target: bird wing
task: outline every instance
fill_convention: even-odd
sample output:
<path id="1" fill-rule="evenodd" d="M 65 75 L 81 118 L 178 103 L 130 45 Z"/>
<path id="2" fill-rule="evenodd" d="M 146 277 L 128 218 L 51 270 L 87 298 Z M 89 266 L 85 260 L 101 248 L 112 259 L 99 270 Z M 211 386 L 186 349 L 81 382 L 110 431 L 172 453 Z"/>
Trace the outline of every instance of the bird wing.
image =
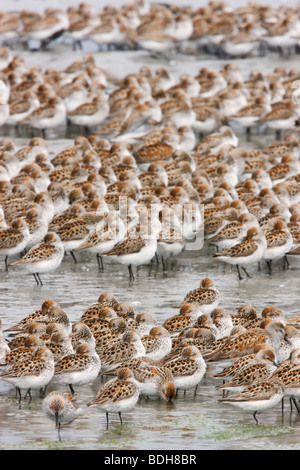
<path id="1" fill-rule="evenodd" d="M 192 375 L 197 369 L 197 365 L 195 361 L 188 360 L 184 358 L 177 358 L 173 360 L 169 361 L 165 365 L 171 372 L 174 377 L 179 376 L 183 376 Z"/>
<path id="2" fill-rule="evenodd" d="M 101 359 L 101 363 L 107 365 L 111 365 L 122 362 L 131 357 L 134 352 L 135 352 L 135 348 L 131 345 L 126 344 L 118 341 L 111 345 L 114 347 L 110 348 L 106 345 L 102 351 L 97 351 Z"/>
<path id="3" fill-rule="evenodd" d="M 29 110 L 30 106 L 30 102 L 28 101 L 19 101 L 21 102 L 12 103 L 10 106 L 10 115 L 20 114 L 25 112 Z"/>
<path id="4" fill-rule="evenodd" d="M 234 378 L 231 382 L 227 382 L 224 386 L 224 388 L 235 386 L 239 386 L 247 384 L 251 384 L 253 382 L 257 380 L 267 379 L 269 376 L 266 366 L 263 364 L 254 364 L 244 369 L 240 375 L 234 377 Z M 223 389 L 223 386 L 219 387 Z"/>
<path id="5" fill-rule="evenodd" d="M 105 383 L 100 389 L 98 393 L 95 398 L 89 405 L 99 405 L 104 404 L 109 401 L 113 403 L 124 399 L 128 398 L 136 393 L 136 386 L 132 382 L 128 382 L 122 381 L 118 379 L 113 379 Z"/>
<path id="6" fill-rule="evenodd" d="M 42 260 L 44 261 L 50 258 L 56 251 L 56 250 L 55 246 L 49 244 L 43 243 L 41 243 L 31 248 L 28 253 L 25 254 L 21 259 L 16 261 L 10 264 L 15 265 L 19 265 L 36 263 L 38 261 Z"/>
<path id="7" fill-rule="evenodd" d="M 73 221 L 65 224 L 56 231 L 59 235 L 62 241 L 66 241 L 78 239 L 79 240 L 88 235 L 89 233 L 88 229 L 83 221 Z"/>
<path id="8" fill-rule="evenodd" d="M 9 369 L 5 371 L 0 375 L 2 378 L 19 377 L 24 377 L 30 375 L 39 375 L 41 371 L 45 366 L 45 361 L 41 358 L 32 358 L 15 364 Z"/>
<path id="9" fill-rule="evenodd" d="M 67 113 L 68 116 L 87 115 L 92 115 L 96 112 L 97 108 L 97 106 L 93 103 L 85 103 L 81 105 L 74 110 Z"/>
<path id="10" fill-rule="evenodd" d="M 220 257 L 224 256 L 237 257 L 243 256 L 244 257 L 249 256 L 254 253 L 257 249 L 258 246 L 257 243 L 252 240 L 246 240 L 233 246 L 225 250 L 215 254 L 214 257 Z"/>
<path id="11" fill-rule="evenodd" d="M 0 233 L 0 249 L 3 248 L 10 248 L 15 246 L 16 242 L 18 242 L 22 240 L 22 234 L 19 232 L 15 232 L 14 235 L 10 229 L 5 229 L 7 230 L 2 230 Z"/>
<path id="12" fill-rule="evenodd" d="M 156 338 L 150 335 L 144 335 L 142 338 L 142 342 L 145 347 L 146 351 L 146 353 L 149 353 L 155 350 L 156 348 L 157 343 Z"/>
<path id="13" fill-rule="evenodd" d="M 286 233 L 282 231 L 275 231 L 277 232 L 273 232 L 266 236 L 267 243 L 267 247 L 270 248 L 280 246 L 286 245 L 285 244 L 287 240 Z"/>
<path id="14" fill-rule="evenodd" d="M 76 354 L 72 354 L 62 358 L 62 359 L 57 362 L 56 361 L 55 367 L 54 374 L 68 373 L 81 371 L 85 369 L 87 364 L 89 360 L 88 356 Z"/>
<path id="15" fill-rule="evenodd" d="M 145 245 L 145 243 L 143 239 L 139 237 L 140 238 L 133 239 L 129 237 L 122 241 L 116 244 L 114 248 L 111 250 L 107 252 L 102 254 L 102 256 L 120 256 L 126 254 L 131 254 L 138 253 Z"/>
<path id="16" fill-rule="evenodd" d="M 230 396 L 225 399 L 219 401 L 237 402 L 250 401 L 269 400 L 273 395 L 273 384 L 268 382 L 262 381 L 264 382 L 257 382 L 254 384 L 249 386 L 238 394 Z"/>
<path id="17" fill-rule="evenodd" d="M 52 106 L 47 105 L 40 107 L 32 111 L 32 113 L 21 122 L 29 122 L 33 120 L 40 119 L 51 118 L 54 116 L 55 108 Z"/>

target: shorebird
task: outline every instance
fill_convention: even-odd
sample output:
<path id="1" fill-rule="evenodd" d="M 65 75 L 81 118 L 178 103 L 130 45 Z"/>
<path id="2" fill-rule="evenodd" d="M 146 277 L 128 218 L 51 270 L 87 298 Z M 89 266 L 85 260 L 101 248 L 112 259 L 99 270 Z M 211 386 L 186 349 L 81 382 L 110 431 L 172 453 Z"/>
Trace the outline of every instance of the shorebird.
<path id="1" fill-rule="evenodd" d="M 99 374 L 101 367 L 101 361 L 93 346 L 88 343 L 80 343 L 77 347 L 74 353 L 65 356 L 58 360 L 55 364 L 53 380 L 61 384 L 68 385 L 72 394 L 74 394 L 74 385 L 85 385 L 95 381 Z"/>
<path id="2" fill-rule="evenodd" d="M 42 403 L 42 409 L 45 415 L 51 420 L 55 422 L 55 425 L 58 430 L 59 441 L 61 441 L 61 437 L 60 433 L 62 425 L 71 423 L 76 419 L 82 410 L 79 405 L 75 396 L 69 393 L 57 391 L 52 391 L 47 394 Z"/>
<path id="3" fill-rule="evenodd" d="M 128 266 L 130 280 L 134 280 L 134 275 L 132 270 L 132 266 L 138 266 L 149 263 L 155 255 L 157 247 L 157 235 L 156 233 L 157 229 L 153 230 L 146 225 L 142 225 L 136 233 L 129 234 L 125 239 L 119 242 L 109 251 L 101 254 L 104 256 L 110 256 L 119 263 Z"/>
<path id="4" fill-rule="evenodd" d="M 5 268 L 8 272 L 8 257 L 16 254 L 20 254 L 26 247 L 30 239 L 30 235 L 28 226 L 26 222 L 25 218 L 16 218 L 9 227 L 8 227 L 0 231 L 0 253 L 5 254 Z"/>
<path id="5" fill-rule="evenodd" d="M 139 398 L 140 390 L 137 382 L 134 378 L 132 371 L 127 367 L 118 369 L 117 373 L 117 377 L 108 381 L 102 385 L 96 396 L 92 401 L 88 403 L 88 406 L 97 406 L 106 413 L 107 428 L 109 423 L 108 418 L 109 413 L 115 412 L 119 415 L 121 426 L 123 423 L 121 414 L 132 409 L 136 404 Z"/>
<path id="6" fill-rule="evenodd" d="M 188 292 L 179 306 L 181 308 L 186 304 L 191 304 L 195 303 L 199 308 L 202 314 L 210 314 L 218 305 L 220 301 L 220 295 L 218 291 L 214 286 L 213 281 L 209 278 L 205 278 L 200 281 L 199 287 Z"/>
<path id="7" fill-rule="evenodd" d="M 289 253 L 293 245 L 293 239 L 292 235 L 288 229 L 286 224 L 283 220 L 279 218 L 275 218 L 270 229 L 266 229 L 266 236 L 267 246 L 265 251 L 263 255 L 263 258 L 266 262 L 268 266 L 269 274 L 272 274 L 272 264 L 273 260 L 284 259 L 284 266 L 288 265 L 286 254 Z"/>
<path id="8" fill-rule="evenodd" d="M 32 396 L 30 393 L 31 389 L 41 389 L 47 386 L 52 378 L 54 373 L 54 360 L 52 352 L 46 347 L 42 346 L 36 350 L 32 357 L 17 362 L 0 374 L 0 378 L 16 386 L 19 396 L 19 402 L 21 399 L 21 390 L 26 389 L 26 395 Z"/>
<path id="9" fill-rule="evenodd" d="M 56 269 L 60 265 L 64 255 L 64 249 L 61 241 L 58 235 L 53 232 L 48 232 L 44 238 L 43 242 L 40 243 L 31 248 L 21 259 L 11 264 L 13 266 L 22 266 L 30 273 L 34 275 L 37 285 L 43 285 L 39 274 L 52 271 Z"/>
<path id="10" fill-rule="evenodd" d="M 228 403 L 253 414 L 256 424 L 259 424 L 256 415 L 265 410 L 272 408 L 281 402 L 284 396 L 284 386 L 279 381 L 277 382 L 266 381 L 259 381 L 252 384 L 243 389 L 240 393 L 235 394 L 219 400 L 219 402 Z"/>
<path id="11" fill-rule="evenodd" d="M 26 125 L 34 127 L 32 128 L 40 129 L 44 138 L 45 138 L 47 129 L 52 129 L 63 124 L 65 122 L 66 114 L 66 109 L 63 100 L 57 96 L 50 98 L 47 102 L 36 108 L 26 117 L 20 121 L 20 125 Z"/>
<path id="12" fill-rule="evenodd" d="M 248 273 L 245 268 L 245 266 L 250 266 L 261 261 L 267 245 L 266 241 L 265 236 L 262 232 L 258 227 L 251 227 L 247 232 L 245 239 L 229 248 L 214 255 L 214 258 L 220 261 L 230 264 L 235 265 L 237 269 L 239 279 L 243 279 L 242 278 L 239 267 L 241 266 L 247 277 L 250 277 Z"/>

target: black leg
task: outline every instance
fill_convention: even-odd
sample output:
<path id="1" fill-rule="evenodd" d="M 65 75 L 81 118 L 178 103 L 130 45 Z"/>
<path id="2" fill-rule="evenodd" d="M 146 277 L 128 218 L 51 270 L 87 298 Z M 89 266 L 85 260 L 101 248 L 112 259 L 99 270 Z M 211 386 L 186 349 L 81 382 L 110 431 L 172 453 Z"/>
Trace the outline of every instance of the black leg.
<path id="1" fill-rule="evenodd" d="M 295 398 L 292 399 L 294 405 L 295 405 L 296 408 L 298 413 L 300 412 L 300 408 L 298 403 L 297 402 Z"/>
<path id="2" fill-rule="evenodd" d="M 36 275 L 38 279 L 41 286 L 43 285 L 43 284 L 39 275 L 39 273 L 36 273 Z"/>
<path id="3" fill-rule="evenodd" d="M 99 271 L 100 272 L 104 270 L 103 261 L 103 260 L 100 254 L 98 252 L 97 255 L 97 259 Z"/>
<path id="4" fill-rule="evenodd" d="M 225 398 L 226 394 L 226 392 L 223 388 L 222 393 L 223 398 Z M 223 385 L 225 382 L 225 380 L 223 380 Z"/>
<path id="5" fill-rule="evenodd" d="M 6 255 L 5 258 L 5 270 L 8 271 L 8 255 Z"/>
<path id="6" fill-rule="evenodd" d="M 118 413 L 119 416 L 121 425 L 123 425 L 121 414 L 121 412 Z"/>
<path id="7" fill-rule="evenodd" d="M 238 265 L 236 265 L 237 270 L 239 279 L 242 280 L 243 278 L 240 273 L 240 270 Z"/>
<path id="8" fill-rule="evenodd" d="M 285 254 L 284 259 L 283 269 L 289 269 L 290 266 L 289 263 L 287 256 Z"/>
<path id="9" fill-rule="evenodd" d="M 257 411 L 255 411 L 253 415 L 254 420 L 255 418 L 256 424 L 258 424 L 258 421 L 256 417 Z"/>
<path id="10" fill-rule="evenodd" d="M 46 390 L 47 386 L 46 386 L 40 389 L 40 395 L 43 399 L 46 395 Z"/>
<path id="11" fill-rule="evenodd" d="M 71 249 L 70 253 L 75 263 L 77 263 L 77 260 L 75 255 L 73 251 Z"/>
<path id="12" fill-rule="evenodd" d="M 57 428 L 58 428 L 58 437 L 60 443 L 61 441 L 61 435 L 60 430 L 61 432 L 61 425 L 59 421 Z"/>
<path id="13" fill-rule="evenodd" d="M 69 384 L 69 387 L 72 394 L 73 396 L 75 393 L 75 392 L 73 388 L 72 384 Z"/>
<path id="14" fill-rule="evenodd" d="M 31 402 L 32 398 L 31 393 L 31 389 L 29 388 L 26 392 L 24 396 L 24 398 L 28 398 L 26 397 L 29 396 L 29 403 Z"/>
<path id="15" fill-rule="evenodd" d="M 242 265 L 242 268 L 248 278 L 250 278 L 250 276 L 244 267 Z"/>
<path id="16" fill-rule="evenodd" d="M 134 275 L 132 270 L 132 266 L 130 264 L 128 267 L 130 280 L 134 280 Z"/>
<path id="17" fill-rule="evenodd" d="M 39 281 L 37 277 L 36 273 L 32 273 L 34 277 L 37 284 L 38 285 L 39 285 Z"/>
<path id="18" fill-rule="evenodd" d="M 77 40 L 73 42 L 73 50 L 75 51 L 77 50 L 77 45 L 78 47 L 78 49 L 81 50 L 82 50 L 82 44 L 80 40 Z"/>
<path id="19" fill-rule="evenodd" d="M 272 275 L 272 260 L 268 261 L 266 261 L 266 263 L 268 267 L 268 274 L 271 275 Z"/>
<path id="20" fill-rule="evenodd" d="M 106 412 L 106 421 L 107 427 L 108 429 L 109 421 L 108 412 Z"/>
<path id="21" fill-rule="evenodd" d="M 167 260 L 166 262 L 162 256 L 162 263 L 163 271 L 167 271 Z"/>

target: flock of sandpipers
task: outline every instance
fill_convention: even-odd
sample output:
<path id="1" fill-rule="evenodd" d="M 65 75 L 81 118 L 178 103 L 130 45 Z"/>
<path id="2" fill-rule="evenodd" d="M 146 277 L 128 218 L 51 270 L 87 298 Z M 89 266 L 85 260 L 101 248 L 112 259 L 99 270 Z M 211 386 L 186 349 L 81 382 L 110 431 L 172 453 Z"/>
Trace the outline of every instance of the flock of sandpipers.
<path id="1" fill-rule="evenodd" d="M 233 313 L 219 306 L 222 299 L 212 280 L 204 277 L 200 282 L 199 287 L 188 292 L 175 308 L 179 311 L 159 324 L 155 316 L 148 312 L 136 312 L 130 303 L 120 301 L 110 293 L 102 293 L 97 301 L 86 308 L 77 320 L 72 323 L 66 311 L 53 299 L 45 300 L 39 309 L 32 312 L 16 323 L 1 331 L 0 356 L 2 370 L 0 378 L 16 387 L 19 403 L 27 397 L 31 401 L 31 392 L 40 390 L 43 394 L 41 409 L 57 426 L 60 440 L 61 425 L 72 422 L 84 412 L 84 407 L 97 406 L 105 415 L 109 427 L 109 413 L 118 413 L 122 425 L 122 413 L 133 409 L 144 398 L 160 399 L 169 402 L 175 399 L 179 391 L 194 391 L 195 396 L 210 363 L 220 363 L 220 371 L 214 374 L 217 389 L 223 392 L 218 401 L 232 404 L 252 413 L 257 424 L 257 413 L 270 409 L 281 403 L 283 412 L 284 398 L 289 398 L 292 412 L 293 406 L 299 413 L 300 383 L 300 315 L 287 319 L 283 311 L 272 305 L 265 307 L 260 315 L 252 305 L 242 305 Z M 105 378 L 94 398 L 86 404 L 77 401 L 83 386 L 95 382 L 100 375 Z M 45 390 L 49 384 L 55 389 L 46 394 Z M 27 391 L 22 398 L 22 390 Z"/>
<path id="2" fill-rule="evenodd" d="M 6 45 L 1 49 L 0 112 L 1 126 L 16 133 L 41 131 L 42 135 L 28 138 L 27 145 L 20 145 L 17 138 L 3 136 L 0 142 L 0 251 L 8 277 L 16 269 L 32 274 L 38 286 L 43 286 L 43 275 L 58 270 L 68 252 L 77 264 L 80 251 L 92 253 L 100 271 L 105 273 L 111 261 L 128 267 L 130 282 L 134 281 L 134 267 L 156 262 L 168 270 L 168 261 L 179 257 L 188 243 L 200 248 L 214 245 L 216 251 L 211 255 L 218 262 L 236 266 L 239 279 L 254 265 L 270 276 L 280 261 L 287 270 L 290 256 L 299 255 L 300 199 L 298 120 L 300 112 L 296 85 L 300 70 L 277 67 L 269 74 L 254 70 L 245 78 L 235 62 L 228 62 L 219 72 L 204 66 L 195 77 L 185 72 L 177 80 L 164 66 L 154 70 L 147 66 L 118 79 L 97 65 L 96 55 L 88 53 L 62 70 L 30 66 Z M 238 392 L 221 398 L 255 414 L 278 404 L 286 397 L 299 409 L 300 388 L 299 343 L 299 318 L 287 319 L 280 309 L 270 305 L 259 315 L 251 305 L 245 305 L 233 314 L 219 307 L 220 296 L 211 279 L 205 277 L 196 289 L 188 293 L 178 307 L 178 313 L 161 324 L 149 313 L 136 313 L 132 307 L 106 292 L 72 324 L 64 311 L 54 299 L 43 302 L 41 308 L 2 332 L 1 350 L 2 378 L 15 386 L 21 403 L 21 391 L 39 390 L 54 382 L 71 390 L 50 392 L 43 400 L 43 411 L 60 426 L 75 419 L 80 413 L 75 392 L 101 375 L 114 377 L 102 384 L 98 394 L 87 406 L 97 406 L 108 415 L 112 412 L 122 413 L 133 408 L 142 396 L 154 396 L 171 402 L 179 390 L 197 389 L 211 361 L 228 360 L 232 363 L 216 376 L 227 380 L 219 389 Z M 227 12 L 242 23 L 254 12 L 271 25 L 270 12 L 274 14 L 273 24 L 285 13 L 292 25 L 296 16 L 288 8 L 276 10 L 249 4 L 247 11 Z M 240 146 L 236 125 L 250 136 L 253 131 L 275 132 L 278 139 L 263 148 L 248 150 Z M 69 145 L 54 153 L 46 134 L 64 125 L 81 132 Z M 31 23 L 24 12 L 9 18 L 23 24 L 16 37 L 25 39 Z M 151 5 L 152 14 L 169 11 L 172 21 L 181 21 L 177 9 Z M 212 3 L 197 16 L 219 11 L 226 22 L 225 5 Z M 138 1 L 132 8 L 120 9 L 133 20 L 141 5 Z M 82 3 L 77 12 L 89 12 L 88 7 Z M 47 22 L 55 25 L 56 20 L 47 12 Z M 104 13 L 116 15 L 115 9 L 108 7 Z M 31 14 L 31 21 L 38 24 L 41 19 Z"/>
<path id="3" fill-rule="evenodd" d="M 203 52 L 230 57 L 246 57 L 250 55 L 262 55 L 272 51 L 288 54 L 299 51 L 300 35 L 299 5 L 294 6 L 284 5 L 277 7 L 253 1 L 234 9 L 222 1 L 211 1 L 201 6 L 179 6 L 175 4 L 152 3 L 145 0 L 136 0 L 122 4 L 120 8 L 107 4 L 99 11 L 88 3 L 84 2 L 66 9 L 49 7 L 42 12 L 28 10 L 1 12 L 0 23 L 0 41 L 16 46 L 46 48 L 58 42 L 71 43 L 74 49 L 83 47 L 83 43 L 91 42 L 101 50 L 109 48 L 128 49 L 142 49 L 154 54 L 167 54 L 176 52 L 194 53 Z"/>

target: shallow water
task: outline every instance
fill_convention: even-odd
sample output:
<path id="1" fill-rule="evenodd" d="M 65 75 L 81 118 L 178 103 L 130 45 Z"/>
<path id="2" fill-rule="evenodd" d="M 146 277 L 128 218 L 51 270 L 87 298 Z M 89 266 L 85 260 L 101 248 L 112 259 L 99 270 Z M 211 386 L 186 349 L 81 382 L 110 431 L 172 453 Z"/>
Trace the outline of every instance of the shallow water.
<path id="1" fill-rule="evenodd" d="M 124 413 L 122 427 L 117 415 L 110 415 L 110 424 L 107 431 L 105 415 L 96 409 L 89 408 L 85 405 L 93 398 L 101 385 L 101 378 L 89 386 L 77 387 L 76 393 L 83 412 L 76 421 L 62 429 L 60 443 L 53 423 L 45 419 L 41 409 L 42 399 L 37 392 L 32 392 L 32 402 L 22 400 L 21 407 L 17 402 L 14 388 L 0 380 L 0 449 L 103 449 L 149 450 L 228 449 L 300 449 L 300 418 L 295 412 L 291 415 L 287 403 L 283 416 L 279 406 L 259 416 L 258 427 L 251 416 L 225 404 L 217 403 L 222 394 L 216 388 L 221 382 L 213 377 L 214 373 L 224 366 L 224 362 L 209 364 L 206 376 L 199 385 L 196 397 L 193 391 L 181 392 L 171 405 L 156 399 L 141 400 L 132 412 Z M 291 258 L 289 270 L 283 271 L 281 265 L 275 265 L 273 276 L 268 276 L 265 270 L 258 272 L 256 266 L 249 270 L 252 278 L 239 281 L 235 271 L 226 266 L 216 264 L 211 258 L 211 254 L 204 249 L 197 252 L 185 252 L 177 260 L 176 265 L 163 274 L 160 264 L 141 267 L 133 283 L 129 283 L 127 267 L 106 263 L 104 273 L 98 273 L 96 259 L 83 254 L 79 256 L 77 265 L 70 256 L 65 258 L 60 268 L 54 273 L 43 276 L 44 287 L 37 287 L 32 276 L 23 275 L 14 268 L 2 276 L 0 300 L 0 313 L 5 328 L 40 306 L 42 301 L 49 298 L 55 298 L 66 311 L 72 321 L 76 321 L 88 305 L 95 301 L 102 292 L 111 292 L 121 301 L 130 302 L 137 313 L 147 311 L 155 314 L 159 323 L 178 311 L 173 308 L 191 288 L 198 286 L 200 278 L 211 276 L 221 294 L 221 306 L 234 312 L 241 304 L 250 303 L 260 311 L 268 305 L 277 305 L 289 316 L 299 313 L 299 258 Z M 55 389 L 55 384 L 49 384 L 47 391 Z"/>
<path id="2" fill-rule="evenodd" d="M 108 430 L 104 414 L 86 406 L 95 395 L 101 385 L 101 377 L 93 384 L 75 389 L 82 408 L 82 414 L 76 421 L 62 429 L 60 443 L 53 423 L 47 420 L 41 410 L 42 398 L 35 392 L 31 402 L 22 399 L 21 407 L 17 402 L 14 388 L 0 380 L 0 449 L 36 449 L 139 450 L 244 449 L 300 449 L 300 416 L 294 412 L 290 414 L 287 403 L 283 415 L 279 406 L 260 415 L 258 427 L 251 416 L 227 405 L 218 403 L 221 393 L 216 388 L 221 382 L 213 377 L 214 373 L 223 367 L 225 363 L 209 364 L 206 376 L 201 382 L 196 395 L 191 391 L 182 393 L 170 404 L 157 400 L 141 400 L 135 409 L 123 415 L 124 425 L 120 426 L 118 416 L 111 415 Z M 88 305 L 96 301 L 102 292 L 111 292 L 121 301 L 132 303 L 136 312 L 149 311 L 155 315 L 159 323 L 177 312 L 174 307 L 190 289 L 198 287 L 200 279 L 208 276 L 213 279 L 221 295 L 221 306 L 233 312 L 242 304 L 252 304 L 260 313 L 267 305 L 276 305 L 284 311 L 287 317 L 299 313 L 299 257 L 290 257 L 290 270 L 283 270 L 281 264 L 275 264 L 273 276 L 269 276 L 264 268 L 259 273 L 256 267 L 250 268 L 251 279 L 238 280 L 235 270 L 219 264 L 212 259 L 212 251 L 205 249 L 196 252 L 186 251 L 177 260 L 176 264 L 163 273 L 160 265 L 154 264 L 140 268 L 133 283 L 129 283 L 127 268 L 106 261 L 104 273 L 98 273 L 96 259 L 83 253 L 78 254 L 78 263 L 74 264 L 72 257 L 66 256 L 58 271 L 43 276 L 44 287 L 37 287 L 33 277 L 11 267 L 7 274 L 0 264 L 0 313 L 4 329 L 39 307 L 44 299 L 55 298 L 65 310 L 72 321 L 76 321 Z M 155 68 L 165 65 L 177 77 L 184 71 L 195 75 L 203 65 L 218 69 L 222 68 L 226 61 L 205 57 L 184 56 L 176 57 L 169 63 L 161 62 L 140 51 L 102 53 L 93 50 L 97 64 L 121 77 L 130 72 L 137 71 L 144 62 Z M 21 51 L 26 64 L 40 63 L 44 67 L 54 67 L 61 70 L 83 54 L 78 51 L 72 52 L 70 47 L 61 45 L 45 53 Z M 246 77 L 251 69 L 259 69 L 266 73 L 273 70 L 279 63 L 287 68 L 296 66 L 300 56 L 283 59 L 273 55 L 265 58 L 253 58 L 236 61 Z M 65 137 L 65 130 L 63 127 L 48 134 L 50 150 L 53 155 L 70 143 Z M 272 134 L 254 134 L 249 143 L 237 128 L 241 146 L 254 148 L 268 145 L 274 139 Z M 47 391 L 53 390 L 56 385 L 50 384 Z M 21 139 L 18 144 L 26 143 L 28 139 Z"/>

